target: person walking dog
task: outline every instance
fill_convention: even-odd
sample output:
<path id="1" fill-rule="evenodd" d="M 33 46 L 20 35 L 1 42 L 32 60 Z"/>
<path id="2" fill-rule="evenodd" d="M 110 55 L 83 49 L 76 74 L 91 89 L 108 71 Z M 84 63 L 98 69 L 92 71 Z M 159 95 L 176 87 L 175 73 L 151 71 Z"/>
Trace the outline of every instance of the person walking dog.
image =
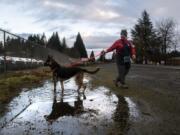
<path id="1" fill-rule="evenodd" d="M 119 39 L 112 44 L 108 49 L 104 51 L 104 54 L 110 52 L 114 50 L 116 50 L 116 55 L 115 55 L 118 72 L 118 75 L 116 79 L 117 80 L 114 80 L 115 85 L 118 87 L 120 84 L 120 87 L 124 88 L 128 88 L 128 87 L 125 82 L 125 78 L 128 73 L 131 66 L 131 60 L 130 60 L 132 57 L 133 61 L 136 57 L 135 53 L 135 49 L 131 42 L 127 40 L 127 31 L 126 29 L 122 29 L 120 35 L 120 39 Z"/>

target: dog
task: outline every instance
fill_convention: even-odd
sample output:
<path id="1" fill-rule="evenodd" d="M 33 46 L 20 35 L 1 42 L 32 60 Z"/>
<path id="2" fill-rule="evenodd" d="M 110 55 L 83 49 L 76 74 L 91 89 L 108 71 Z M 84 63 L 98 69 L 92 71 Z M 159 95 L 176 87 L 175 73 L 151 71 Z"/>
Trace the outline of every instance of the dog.
<path id="1" fill-rule="evenodd" d="M 66 67 L 62 66 L 55 61 L 53 57 L 48 55 L 48 57 L 44 64 L 44 66 L 49 66 L 51 69 L 53 77 L 54 85 L 54 91 L 56 91 L 56 84 L 58 81 L 59 79 L 61 86 L 62 92 L 62 96 L 64 92 L 64 87 L 63 83 L 64 81 L 69 79 L 75 76 L 75 81 L 78 86 L 78 90 L 77 88 L 78 93 L 82 86 L 83 86 L 83 94 L 84 92 L 86 88 L 86 87 L 83 83 L 84 72 L 85 73 L 94 74 L 98 72 L 101 69 L 99 68 L 95 69 L 97 70 L 92 71 L 88 71 L 88 70 L 77 67 Z"/>

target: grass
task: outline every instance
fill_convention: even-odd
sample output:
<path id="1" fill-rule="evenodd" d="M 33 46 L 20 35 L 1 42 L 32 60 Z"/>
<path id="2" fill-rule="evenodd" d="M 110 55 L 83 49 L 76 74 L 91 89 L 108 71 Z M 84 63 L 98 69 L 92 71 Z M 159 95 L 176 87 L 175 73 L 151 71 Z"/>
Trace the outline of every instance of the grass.
<path id="1" fill-rule="evenodd" d="M 10 72 L 0 75 L 0 103 L 7 103 L 15 96 L 20 92 L 22 88 L 30 88 L 32 87 L 41 85 L 43 80 L 44 80 L 50 77 L 51 75 L 50 71 L 46 68 L 39 68 L 37 69 L 30 70 L 16 71 Z"/>

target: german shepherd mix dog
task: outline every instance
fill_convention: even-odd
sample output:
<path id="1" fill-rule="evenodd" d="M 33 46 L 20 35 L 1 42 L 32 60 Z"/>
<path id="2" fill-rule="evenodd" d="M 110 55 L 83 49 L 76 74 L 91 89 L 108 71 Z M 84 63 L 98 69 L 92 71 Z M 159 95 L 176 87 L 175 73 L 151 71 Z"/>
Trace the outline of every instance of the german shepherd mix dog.
<path id="1" fill-rule="evenodd" d="M 51 68 L 53 77 L 54 85 L 54 91 L 56 91 L 56 84 L 59 79 L 61 85 L 62 91 L 62 95 L 64 92 L 64 87 L 63 83 L 64 81 L 69 79 L 74 76 L 75 76 L 75 81 L 78 86 L 78 90 L 77 88 L 78 94 L 80 89 L 83 85 L 83 93 L 86 88 L 86 87 L 83 83 L 83 79 L 84 73 L 94 74 L 99 71 L 99 68 L 98 68 L 94 71 L 88 71 L 88 70 L 77 67 L 64 67 L 59 64 L 54 60 L 52 56 L 48 56 L 48 57 L 45 63 L 44 62 L 44 66 L 49 66 Z"/>

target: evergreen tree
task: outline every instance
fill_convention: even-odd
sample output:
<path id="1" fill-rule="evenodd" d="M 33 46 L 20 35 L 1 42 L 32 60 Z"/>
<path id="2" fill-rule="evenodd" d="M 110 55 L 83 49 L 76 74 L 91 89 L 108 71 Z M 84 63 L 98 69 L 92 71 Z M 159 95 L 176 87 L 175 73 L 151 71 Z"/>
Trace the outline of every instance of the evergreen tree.
<path id="1" fill-rule="evenodd" d="M 9 35 L 6 41 L 5 49 L 8 54 L 8 55 L 19 56 L 17 57 L 22 56 L 23 46 L 22 47 L 22 42 L 20 38 L 10 38 Z"/>
<path id="2" fill-rule="evenodd" d="M 63 50 L 67 49 L 67 46 L 65 36 L 62 41 L 62 48 Z"/>
<path id="3" fill-rule="evenodd" d="M 62 45 L 59 37 L 58 32 L 56 32 L 55 37 L 55 41 L 58 47 L 59 47 L 59 51 L 62 52 Z"/>
<path id="4" fill-rule="evenodd" d="M 58 51 L 62 52 L 62 48 L 60 40 L 57 32 L 55 33 L 53 33 L 53 34 L 48 41 L 47 46 L 47 47 L 55 50 Z"/>
<path id="5" fill-rule="evenodd" d="M 38 44 L 39 40 L 39 36 L 37 35 L 30 35 L 28 38 L 29 41 L 33 44 Z"/>
<path id="6" fill-rule="evenodd" d="M 43 45 L 43 47 L 46 47 L 47 41 L 45 33 L 43 33 L 43 35 L 41 37 L 40 42 L 41 40 L 41 45 Z"/>
<path id="7" fill-rule="evenodd" d="M 93 62 L 95 62 L 95 58 L 94 51 L 91 51 L 90 57 L 90 61 Z"/>
<path id="8" fill-rule="evenodd" d="M 46 42 L 46 37 L 44 33 L 43 34 L 42 36 L 41 36 L 37 34 L 36 36 L 36 34 L 32 35 L 31 34 L 28 38 L 28 41 L 32 43 L 30 44 L 36 45 L 40 45 L 45 46 Z"/>
<path id="9" fill-rule="evenodd" d="M 102 50 L 101 53 L 102 54 L 104 55 L 100 55 L 99 60 L 99 61 L 104 62 L 106 61 L 105 56 L 104 50 Z"/>
<path id="10" fill-rule="evenodd" d="M 74 48 L 78 50 L 79 53 L 81 58 L 87 58 L 88 56 L 87 57 L 87 52 L 85 46 L 81 37 L 80 33 L 78 33 L 76 40 L 74 44 Z"/>
<path id="11" fill-rule="evenodd" d="M 80 58 L 80 56 L 79 52 L 76 48 L 72 47 L 70 50 L 70 52 L 69 56 L 73 57 L 74 58 Z"/>
<path id="12" fill-rule="evenodd" d="M 133 30 L 131 31 L 132 35 L 133 41 L 135 44 L 137 52 L 137 60 L 141 63 L 142 63 L 144 59 L 146 64 L 147 64 L 147 60 L 149 59 L 148 56 L 149 51 L 154 47 L 152 41 L 153 43 L 156 39 L 154 38 L 156 37 L 155 32 L 153 28 L 153 25 L 151 21 L 148 13 L 144 10 L 142 13 L 142 18 L 140 18 L 138 19 L 138 23 L 135 25 Z"/>

